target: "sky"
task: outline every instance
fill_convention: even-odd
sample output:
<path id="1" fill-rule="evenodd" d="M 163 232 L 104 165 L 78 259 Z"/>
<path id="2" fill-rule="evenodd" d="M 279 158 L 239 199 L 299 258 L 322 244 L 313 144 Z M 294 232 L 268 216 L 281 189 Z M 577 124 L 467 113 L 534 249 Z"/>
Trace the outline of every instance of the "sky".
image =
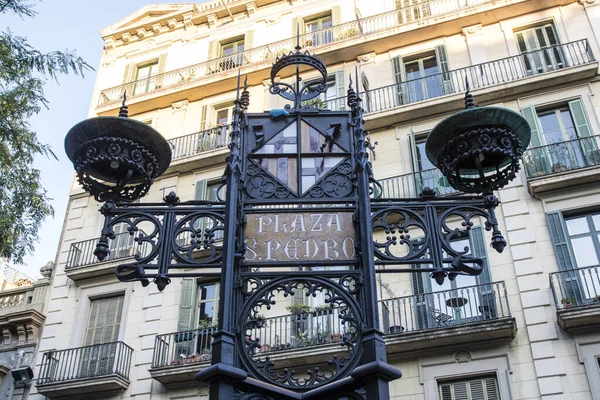
<path id="1" fill-rule="evenodd" d="M 49 103 L 49 109 L 41 112 L 30 121 L 41 142 L 51 145 L 59 160 L 38 157 L 35 165 L 41 172 L 43 186 L 47 189 L 55 211 L 55 216 L 46 220 L 42 225 L 39 232 L 40 240 L 33 255 L 25 257 L 25 265 L 15 267 L 30 276 L 35 277 L 39 275 L 39 269 L 49 261 L 55 260 L 59 240 L 68 200 L 68 196 L 74 174 L 73 168 L 64 151 L 64 137 L 71 127 L 87 117 L 96 75 L 96 71 L 88 71 L 83 79 L 76 75 L 60 76 L 58 83 L 49 80 L 45 87 L 45 95 Z M 27 38 L 30 45 L 43 52 L 68 49 L 73 50 L 97 71 L 103 47 L 103 43 L 99 31 L 131 14 L 147 4 L 162 3 L 183 3 L 187 1 L 167 1 L 150 2 L 138 0 L 47 0 L 39 3 L 35 0 L 31 0 L 38 14 L 35 18 L 20 18 L 12 14 L 0 14 L 0 30 L 5 31 L 9 27 L 13 35 Z"/>

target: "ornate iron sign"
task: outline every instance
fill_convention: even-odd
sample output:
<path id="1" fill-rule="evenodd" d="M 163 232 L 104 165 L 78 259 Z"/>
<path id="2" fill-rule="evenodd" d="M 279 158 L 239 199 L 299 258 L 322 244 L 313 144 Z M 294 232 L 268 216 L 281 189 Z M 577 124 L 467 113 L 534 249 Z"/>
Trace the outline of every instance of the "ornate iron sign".
<path id="1" fill-rule="evenodd" d="M 356 241 L 352 212 L 276 212 L 274 213 L 246 214 L 247 221 L 244 230 L 245 256 L 245 261 L 254 263 L 265 262 L 283 262 L 320 261 L 324 262 L 333 261 L 349 261 L 356 259 Z"/>

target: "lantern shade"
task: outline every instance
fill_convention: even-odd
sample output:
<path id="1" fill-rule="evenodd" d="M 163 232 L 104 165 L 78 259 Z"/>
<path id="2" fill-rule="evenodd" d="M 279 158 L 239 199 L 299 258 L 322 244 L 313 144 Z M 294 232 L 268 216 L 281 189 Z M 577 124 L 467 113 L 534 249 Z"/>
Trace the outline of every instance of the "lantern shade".
<path id="1" fill-rule="evenodd" d="M 471 130 L 485 128 L 504 128 L 511 132 L 519 139 L 521 151 L 526 149 L 529 144 L 531 136 L 531 130 L 529 124 L 520 114 L 508 109 L 497 107 L 476 107 L 463 110 L 445 119 L 436 125 L 429 135 L 426 144 L 426 154 L 429 160 L 439 168 L 438 161 L 439 154 L 446 144 L 457 136 Z M 482 166 L 485 172 L 494 171 L 511 163 L 511 159 L 502 155 L 486 157 L 482 162 Z M 474 161 L 470 166 L 468 162 L 464 163 L 462 171 L 467 174 L 479 174 Z"/>
<path id="2" fill-rule="evenodd" d="M 171 146 L 161 134 L 150 126 L 142 122 L 126 118 L 109 116 L 92 118 L 80 122 L 71 128 L 65 137 L 65 151 L 71 161 L 76 164 L 79 151 L 83 145 L 94 143 L 94 139 L 107 138 L 119 138 L 131 141 L 147 150 L 149 154 L 155 157 L 159 168 L 154 172 L 155 176 L 159 176 L 165 172 L 171 162 Z M 97 179 L 107 182 L 119 182 L 126 173 L 126 165 L 122 165 L 117 168 L 109 166 L 110 160 L 103 163 L 98 161 L 88 169 L 88 174 Z M 146 178 L 135 170 L 127 182 L 132 183 L 141 183 Z"/>

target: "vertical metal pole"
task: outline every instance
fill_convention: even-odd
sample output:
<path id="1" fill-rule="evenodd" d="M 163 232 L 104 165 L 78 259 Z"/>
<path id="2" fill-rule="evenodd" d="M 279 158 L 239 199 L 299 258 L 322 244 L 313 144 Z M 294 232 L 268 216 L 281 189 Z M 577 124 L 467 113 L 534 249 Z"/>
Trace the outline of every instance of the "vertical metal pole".
<path id="1" fill-rule="evenodd" d="M 362 366 L 357 368 L 352 374 L 354 378 L 358 378 L 365 386 L 368 400 L 381 400 L 390 398 L 388 381 L 401 377 L 401 372 L 386 363 L 386 348 L 382 333 L 379 329 L 379 323 L 377 299 L 376 276 L 374 261 L 374 248 L 372 234 L 373 230 L 371 212 L 369 183 L 372 174 L 370 162 L 367 157 L 362 106 L 360 96 L 351 93 L 353 87 L 350 86 L 348 97 L 351 109 L 355 140 L 357 185 L 358 195 L 358 219 L 360 235 L 361 251 L 360 256 L 364 283 L 363 292 L 364 297 L 363 336 L 363 353 Z M 358 72 L 356 71 L 356 82 L 358 88 Z"/>

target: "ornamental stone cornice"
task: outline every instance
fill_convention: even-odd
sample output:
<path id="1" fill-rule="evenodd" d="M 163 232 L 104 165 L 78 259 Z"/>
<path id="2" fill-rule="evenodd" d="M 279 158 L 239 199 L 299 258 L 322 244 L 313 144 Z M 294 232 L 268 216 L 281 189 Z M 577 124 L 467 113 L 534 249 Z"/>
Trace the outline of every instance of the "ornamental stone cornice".
<path id="1" fill-rule="evenodd" d="M 375 52 L 371 52 L 369 53 L 363 54 L 358 56 L 357 59 L 361 65 L 375 62 L 376 57 L 376 53 Z"/>
<path id="2" fill-rule="evenodd" d="M 2 378 L 7 375 L 10 371 L 10 370 L 11 369 L 4 365 L 0 365 L 0 378 Z"/>
<path id="3" fill-rule="evenodd" d="M 471 25 L 473 26 L 464 27 L 462 30 L 463 35 L 466 37 L 480 35 L 482 34 L 482 24 Z"/>
<path id="4" fill-rule="evenodd" d="M 218 17 L 214 13 L 212 14 L 208 14 L 207 16 L 207 20 L 209 28 L 214 28 L 216 25 L 218 21 Z"/>
<path id="5" fill-rule="evenodd" d="M 175 111 L 186 111 L 189 105 L 189 100 L 185 99 L 187 100 L 184 100 L 172 103 L 172 109 Z"/>

